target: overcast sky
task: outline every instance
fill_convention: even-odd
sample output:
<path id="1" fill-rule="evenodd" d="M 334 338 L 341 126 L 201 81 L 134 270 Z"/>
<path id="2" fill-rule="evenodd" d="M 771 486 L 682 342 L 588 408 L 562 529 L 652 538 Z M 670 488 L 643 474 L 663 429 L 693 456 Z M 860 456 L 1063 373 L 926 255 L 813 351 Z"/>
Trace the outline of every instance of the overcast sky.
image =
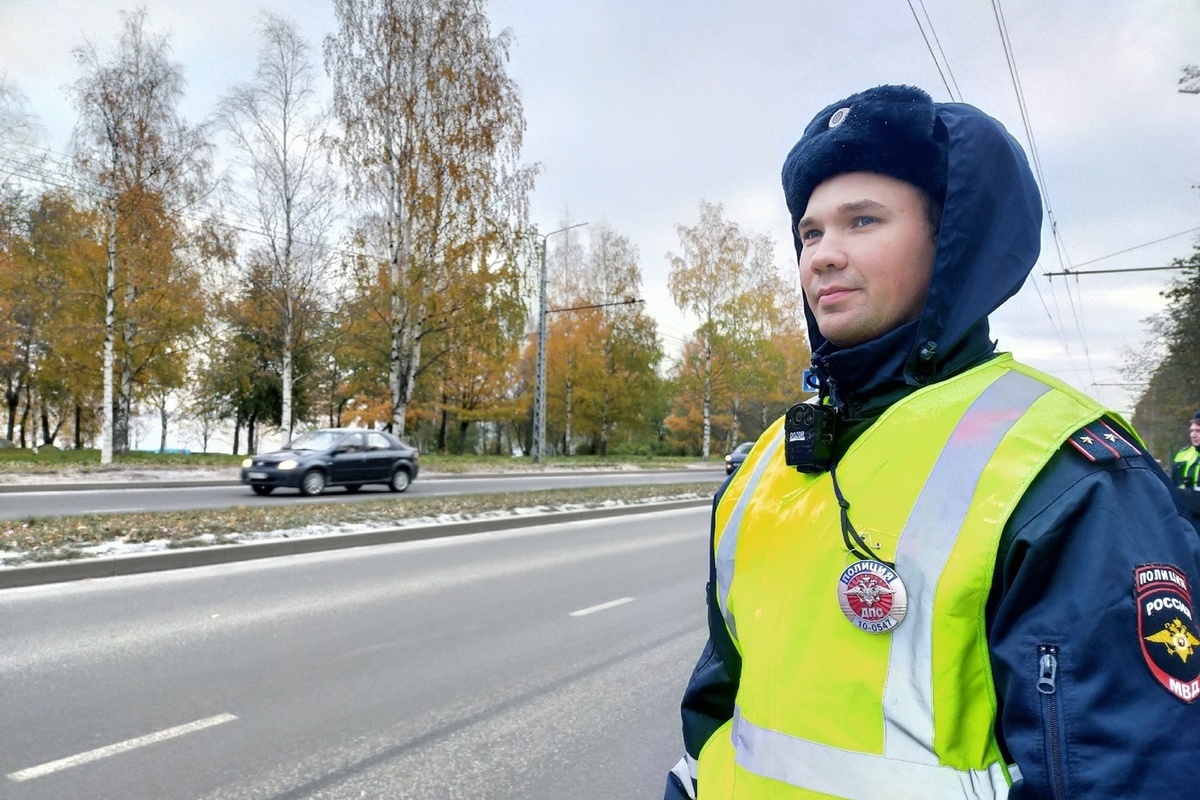
<path id="1" fill-rule="evenodd" d="M 532 204 L 534 224 L 551 231 L 568 214 L 573 222 L 606 222 L 640 248 L 645 297 L 669 351 L 676 351 L 696 323 L 675 310 L 667 292 L 667 251 L 679 250 L 675 225 L 696 223 L 700 199 L 723 204 L 727 215 L 752 233 L 769 233 L 777 242 L 779 269 L 791 278 L 796 272 L 778 174 L 784 156 L 813 114 L 832 101 L 882 82 L 923 86 L 937 100 L 952 99 L 907 1 L 837 0 L 799 2 L 624 0 L 492 0 L 488 8 L 496 31 L 508 27 L 515 36 L 510 71 L 520 86 L 528 125 L 523 160 L 542 165 Z M 1047 223 L 1037 277 L 992 320 L 999 346 L 1126 412 L 1133 404 L 1120 371 L 1128 349 L 1142 347 L 1145 318 L 1163 307 L 1159 293 L 1174 273 L 1157 271 L 1050 280 L 1041 273 L 1081 264 L 1080 270 L 1163 266 L 1192 252 L 1200 218 L 1200 96 L 1176 91 L 1182 65 L 1200 62 L 1200 0 L 1005 0 L 1002 8 L 1062 247 L 1055 247 Z M 88 40 L 109 51 L 120 31 L 119 11 L 137 6 L 110 0 L 1 0 L 0 5 L 0 70 L 24 93 L 42 125 L 46 147 L 65 154 L 74 117 L 64 89 L 78 76 L 70 49 Z M 207 116 L 228 87 L 253 77 L 260 11 L 271 10 L 294 21 L 317 48 L 334 23 L 328 0 L 146 0 L 150 30 L 167 33 L 188 83 L 184 112 L 195 121 Z M 999 118 L 1029 149 L 991 0 L 925 0 L 924 5 L 953 80 L 954 94 Z M 1087 264 L 1130 247 L 1131 252 Z"/>

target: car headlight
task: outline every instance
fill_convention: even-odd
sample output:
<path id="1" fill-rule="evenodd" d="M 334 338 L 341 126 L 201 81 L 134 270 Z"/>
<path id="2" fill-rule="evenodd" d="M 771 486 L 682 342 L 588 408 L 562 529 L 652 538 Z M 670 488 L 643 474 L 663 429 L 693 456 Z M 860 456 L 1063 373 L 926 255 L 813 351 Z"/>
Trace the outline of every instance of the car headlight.
<path id="1" fill-rule="evenodd" d="M 279 463 L 277 468 L 281 470 L 289 470 L 293 469 L 297 467 L 298 463 L 295 459 L 288 459 Z"/>
<path id="2" fill-rule="evenodd" d="M 241 463 L 242 468 L 248 468 L 252 466 L 253 461 L 252 458 L 245 458 Z"/>
<path id="3" fill-rule="evenodd" d="M 727 455 L 724 459 L 726 463 L 730 463 L 732 459 L 731 455 Z"/>

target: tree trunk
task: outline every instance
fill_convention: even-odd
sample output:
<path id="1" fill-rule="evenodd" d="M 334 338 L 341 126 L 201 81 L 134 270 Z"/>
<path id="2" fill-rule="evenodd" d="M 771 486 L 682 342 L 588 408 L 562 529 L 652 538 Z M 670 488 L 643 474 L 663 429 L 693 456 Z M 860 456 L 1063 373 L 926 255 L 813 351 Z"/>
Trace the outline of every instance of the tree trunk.
<path id="1" fill-rule="evenodd" d="M 52 431 L 50 427 L 48 411 L 47 411 L 44 398 L 43 399 L 40 416 L 42 431 L 42 441 L 43 445 L 48 446 L 53 445 L 54 441 L 61 426 L 61 419 L 56 425 Z"/>
<path id="2" fill-rule="evenodd" d="M 22 449 L 27 447 L 26 428 L 30 414 L 31 400 L 29 385 L 25 385 L 25 402 L 22 409 L 19 426 L 20 428 L 20 441 L 19 445 Z M 36 441 L 36 430 L 31 433 L 31 438 Z"/>
<path id="3" fill-rule="evenodd" d="M 81 431 L 82 423 L 82 409 L 81 404 L 76 403 L 74 409 L 74 448 L 78 450 L 82 449 L 82 435 Z"/>
<path id="4" fill-rule="evenodd" d="M 468 430 L 470 425 L 470 421 L 463 421 L 459 420 L 459 430 L 458 455 L 463 455 L 465 452 L 465 448 Z"/>
<path id="5" fill-rule="evenodd" d="M 8 413 L 6 438 L 11 442 L 14 441 L 15 427 L 22 385 L 18 382 L 15 388 L 10 384 L 6 386 L 5 397 Z"/>
<path id="6" fill-rule="evenodd" d="M 232 448 L 232 454 L 236 456 L 239 454 L 240 434 L 242 424 L 242 420 L 240 416 L 235 416 L 235 424 Z"/>
<path id="7" fill-rule="evenodd" d="M 442 402 L 442 407 L 440 413 L 440 420 L 438 434 L 436 444 L 436 452 L 441 453 L 446 453 L 447 441 L 448 412 L 445 405 L 448 401 L 447 395 L 443 392 L 441 396 Z"/>
<path id="8" fill-rule="evenodd" d="M 712 352 L 710 340 L 706 332 L 704 346 L 704 395 L 702 407 L 703 419 L 702 448 L 701 457 L 703 461 L 707 461 L 710 456 L 711 414 L 711 403 L 712 387 L 711 366 Z"/>
<path id="9" fill-rule="evenodd" d="M 564 445 L 564 454 L 568 456 L 573 455 L 572 438 L 572 412 L 573 388 L 572 384 L 569 380 L 566 385 L 565 400 L 565 422 Z"/>
<path id="10" fill-rule="evenodd" d="M 160 435 L 159 454 L 164 453 L 166 449 L 168 421 L 167 402 L 165 395 L 159 407 L 160 425 Z"/>
<path id="11" fill-rule="evenodd" d="M 133 383 L 132 368 L 127 348 L 121 359 L 116 414 L 115 425 L 114 448 L 116 452 L 121 453 L 129 452 L 133 445 L 132 438 L 132 405 Z"/>
<path id="12" fill-rule="evenodd" d="M 740 394 L 735 390 L 733 394 L 732 403 L 732 417 L 730 435 L 730 451 L 740 443 L 740 427 L 739 423 L 740 403 Z"/>
<path id="13" fill-rule="evenodd" d="M 286 314 L 282 359 L 282 396 L 281 427 L 286 441 L 290 441 L 293 432 L 292 411 L 293 375 L 293 340 L 295 323 L 293 318 L 294 314 L 292 298 L 288 297 L 285 301 L 286 305 L 285 316 Z"/>
<path id="14" fill-rule="evenodd" d="M 137 292 L 134 281 L 134 272 L 133 263 L 128 263 L 126 271 L 125 309 L 125 320 L 121 331 L 123 347 L 120 368 L 120 376 L 116 434 L 114 444 L 116 451 L 122 453 L 128 452 L 131 446 L 133 380 L 132 352 L 134 341 L 137 335 L 137 324 L 134 310 Z"/>
<path id="15" fill-rule="evenodd" d="M 390 285 L 389 308 L 391 319 L 391 339 L 389 357 L 389 385 L 393 407 L 392 412 L 391 433 L 402 437 L 407 406 L 404 397 L 406 393 L 402 384 L 402 355 L 405 345 L 404 337 L 406 330 L 402 291 L 403 286 L 402 279 L 408 268 L 409 246 L 403 183 L 397 169 L 390 176 L 391 184 L 389 193 L 388 226 L 390 255 L 389 272 Z M 391 141 L 391 132 L 389 128 L 386 147 L 389 152 L 394 152 L 395 142 Z"/>
<path id="16" fill-rule="evenodd" d="M 111 464 L 113 457 L 114 421 L 113 417 L 114 405 L 113 379 L 114 364 L 115 314 L 116 229 L 116 205 L 115 197 L 110 197 L 108 204 L 108 226 L 107 267 L 103 353 L 103 366 L 101 415 L 101 464 Z"/>
<path id="17" fill-rule="evenodd" d="M 601 424 L 600 430 L 598 451 L 600 456 L 607 456 L 607 449 L 610 423 L 609 418 L 609 394 L 607 385 L 603 392 L 602 401 Z"/>

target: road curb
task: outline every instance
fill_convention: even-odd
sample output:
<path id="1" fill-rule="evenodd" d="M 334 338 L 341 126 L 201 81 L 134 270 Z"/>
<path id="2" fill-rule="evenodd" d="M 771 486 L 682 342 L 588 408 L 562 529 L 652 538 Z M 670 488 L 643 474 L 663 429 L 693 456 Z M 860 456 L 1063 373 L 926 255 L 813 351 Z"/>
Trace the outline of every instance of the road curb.
<path id="1" fill-rule="evenodd" d="M 456 536 L 469 534 L 689 508 L 712 505 L 711 497 L 533 515 L 473 520 L 465 522 L 395 528 L 357 533 L 316 536 L 251 543 L 192 547 L 155 553 L 33 565 L 0 569 L 0 590 L 97 578 L 112 577 L 326 551 Z"/>
<path id="2" fill-rule="evenodd" d="M 177 481 L 113 482 L 100 481 L 71 484 L 0 484 L 0 493 L 37 493 L 99 491 L 112 491 L 136 489 L 197 488 L 231 487 L 242 485 L 239 480 L 181 480 Z"/>

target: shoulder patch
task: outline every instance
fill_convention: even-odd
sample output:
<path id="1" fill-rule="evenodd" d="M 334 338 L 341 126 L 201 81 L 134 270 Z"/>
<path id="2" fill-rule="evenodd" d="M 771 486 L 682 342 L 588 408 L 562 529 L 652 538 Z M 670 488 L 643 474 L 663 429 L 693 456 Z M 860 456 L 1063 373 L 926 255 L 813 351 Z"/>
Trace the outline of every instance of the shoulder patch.
<path id="1" fill-rule="evenodd" d="M 1099 419 L 1074 433 L 1068 440 L 1075 450 L 1088 460 L 1094 462 L 1110 461 L 1140 455 L 1141 451 L 1103 420 Z"/>
<path id="2" fill-rule="evenodd" d="M 1200 631 L 1195 620 L 1188 579 L 1184 572 L 1174 565 L 1154 563 L 1137 565 L 1134 570 L 1134 595 L 1137 608 L 1137 628 L 1142 655 L 1152 675 L 1162 687 L 1184 703 L 1193 703 L 1200 695 Z"/>

